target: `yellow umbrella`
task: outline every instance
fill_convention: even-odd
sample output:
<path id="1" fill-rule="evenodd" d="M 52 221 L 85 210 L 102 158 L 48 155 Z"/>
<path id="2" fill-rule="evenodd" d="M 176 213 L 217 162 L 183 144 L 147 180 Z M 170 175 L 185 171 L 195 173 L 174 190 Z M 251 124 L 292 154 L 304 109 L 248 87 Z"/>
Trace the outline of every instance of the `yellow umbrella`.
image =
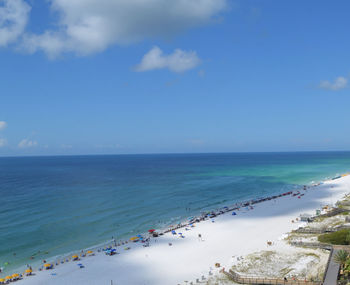
<path id="1" fill-rule="evenodd" d="M 73 255 L 72 258 L 78 258 L 78 255 Z"/>
<path id="2" fill-rule="evenodd" d="M 28 273 L 32 273 L 32 269 L 26 269 L 25 272 Z"/>
<path id="3" fill-rule="evenodd" d="M 47 267 L 51 267 L 51 264 L 47 264 L 49 263 L 45 264 L 44 263 L 44 267 L 49 268 Z"/>
<path id="4" fill-rule="evenodd" d="M 94 252 L 90 250 L 86 252 L 88 253 L 86 254 L 90 254 Z"/>
<path id="5" fill-rule="evenodd" d="M 5 279 L 8 280 L 12 279 L 12 276 L 6 276 Z"/>
<path id="6" fill-rule="evenodd" d="M 15 278 L 18 277 L 20 276 L 18 275 L 20 274 L 16 273 L 11 276 Z"/>
<path id="7" fill-rule="evenodd" d="M 130 240 L 133 241 L 138 240 L 140 238 L 138 237 L 131 237 Z"/>
<path id="8" fill-rule="evenodd" d="M 5 279 L 1 278 L 0 281 L 1 282 L 5 282 Z"/>

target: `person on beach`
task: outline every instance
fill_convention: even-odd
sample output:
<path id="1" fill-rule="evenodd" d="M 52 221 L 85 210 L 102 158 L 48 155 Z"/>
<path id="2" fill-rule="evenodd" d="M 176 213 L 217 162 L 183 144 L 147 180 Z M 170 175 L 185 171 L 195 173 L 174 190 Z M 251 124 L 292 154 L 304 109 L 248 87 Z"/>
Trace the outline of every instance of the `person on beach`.
<path id="1" fill-rule="evenodd" d="M 198 237 L 199 241 L 202 241 L 202 235 L 200 234 L 198 234 Z"/>

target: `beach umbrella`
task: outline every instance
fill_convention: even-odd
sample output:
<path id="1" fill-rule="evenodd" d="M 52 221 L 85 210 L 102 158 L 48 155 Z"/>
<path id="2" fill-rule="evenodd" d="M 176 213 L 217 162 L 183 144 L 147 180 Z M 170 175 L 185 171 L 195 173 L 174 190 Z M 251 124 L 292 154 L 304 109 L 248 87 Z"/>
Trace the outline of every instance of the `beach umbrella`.
<path id="1" fill-rule="evenodd" d="M 130 239 L 131 241 L 135 241 L 139 240 L 139 237 L 135 236 L 137 237 L 131 237 Z"/>
<path id="2" fill-rule="evenodd" d="M 11 280 L 12 278 L 12 276 L 6 276 L 5 279 L 7 280 Z"/>
<path id="3" fill-rule="evenodd" d="M 155 230 L 156 229 L 152 229 L 148 230 L 149 233 L 153 233 Z"/>
<path id="4" fill-rule="evenodd" d="M 86 254 L 90 254 L 94 252 L 90 250 L 86 252 L 88 253 Z"/>
<path id="5" fill-rule="evenodd" d="M 25 272 L 28 273 L 32 273 L 32 269 L 26 269 Z"/>
<path id="6" fill-rule="evenodd" d="M 77 260 L 79 258 L 78 255 L 74 255 L 72 256 L 73 260 Z"/>
<path id="7" fill-rule="evenodd" d="M 0 277 L 0 282 L 3 283 L 5 282 L 5 279 L 1 278 Z"/>
<path id="8" fill-rule="evenodd" d="M 18 278 L 20 276 L 18 275 L 20 274 L 16 273 L 11 276 L 14 278 Z"/>

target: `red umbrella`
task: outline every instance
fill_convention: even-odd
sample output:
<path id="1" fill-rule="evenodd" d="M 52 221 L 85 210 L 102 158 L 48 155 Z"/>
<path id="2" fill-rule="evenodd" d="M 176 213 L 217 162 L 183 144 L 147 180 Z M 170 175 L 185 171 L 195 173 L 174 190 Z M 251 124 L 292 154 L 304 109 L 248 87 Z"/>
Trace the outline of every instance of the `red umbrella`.
<path id="1" fill-rule="evenodd" d="M 152 229 L 148 230 L 149 233 L 153 233 L 155 230 L 156 229 Z"/>

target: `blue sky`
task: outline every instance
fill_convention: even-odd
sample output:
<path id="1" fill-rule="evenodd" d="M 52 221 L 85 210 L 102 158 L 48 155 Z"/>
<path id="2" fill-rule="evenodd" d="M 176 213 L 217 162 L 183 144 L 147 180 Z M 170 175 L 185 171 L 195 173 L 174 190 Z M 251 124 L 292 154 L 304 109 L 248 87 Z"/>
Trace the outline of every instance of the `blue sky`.
<path id="1" fill-rule="evenodd" d="M 348 83 L 350 76 L 350 64 L 349 60 L 350 40 L 348 36 L 350 3 L 346 1 L 266 1 L 192 0 L 171 2 L 164 0 L 91 0 L 87 1 L 43 0 L 0 0 L 0 155 L 99 154 L 185 152 L 298 151 L 311 150 L 350 150 L 350 97 Z"/>

